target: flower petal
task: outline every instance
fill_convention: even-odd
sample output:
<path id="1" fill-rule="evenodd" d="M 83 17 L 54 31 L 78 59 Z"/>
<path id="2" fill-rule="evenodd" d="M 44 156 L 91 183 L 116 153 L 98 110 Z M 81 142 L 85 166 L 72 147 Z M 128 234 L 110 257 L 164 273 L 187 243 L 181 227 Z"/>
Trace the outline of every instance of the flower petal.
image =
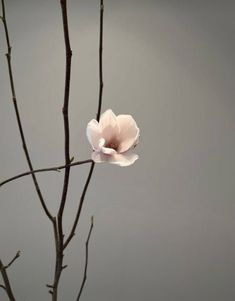
<path id="1" fill-rule="evenodd" d="M 105 143 L 105 139 L 104 138 L 100 138 L 98 142 L 98 149 L 97 147 L 96 151 L 100 152 L 103 147 L 104 147 Z"/>
<path id="2" fill-rule="evenodd" d="M 116 153 L 116 150 L 113 149 L 108 147 L 104 147 L 105 143 L 105 139 L 103 138 L 102 138 L 99 140 L 98 147 L 96 150 L 96 152 L 102 152 L 102 153 L 110 155 Z"/>
<path id="3" fill-rule="evenodd" d="M 93 161 L 96 163 L 100 163 L 105 162 L 117 165 L 124 167 L 125 166 L 129 166 L 133 164 L 138 158 L 138 155 L 136 154 L 131 153 L 119 154 L 108 155 L 100 152 L 93 152 L 91 156 Z"/>
<path id="4" fill-rule="evenodd" d="M 121 166 L 127 166 L 131 165 L 138 159 L 138 155 L 133 153 L 124 153 L 122 154 L 115 154 L 111 156 L 109 156 L 108 161 L 110 163 L 115 164 Z"/>
<path id="5" fill-rule="evenodd" d="M 118 150 L 119 154 L 127 151 L 133 147 L 138 143 L 139 135 L 139 129 L 135 121 L 131 115 L 118 115 L 117 117 L 117 121 L 120 129 L 119 140 L 120 142 Z"/>
<path id="6" fill-rule="evenodd" d="M 109 109 L 102 114 L 99 122 L 101 131 L 102 132 L 102 136 L 105 140 L 107 144 L 113 139 L 118 136 L 119 132 L 119 127 L 118 125 L 116 116 L 111 109 Z"/>
<path id="7" fill-rule="evenodd" d="M 93 152 L 91 156 L 92 160 L 96 163 L 107 162 L 108 160 L 108 158 L 109 156 L 99 152 Z"/>
<path id="8" fill-rule="evenodd" d="M 99 144 L 100 140 L 102 137 L 102 135 L 99 123 L 94 119 L 93 119 L 88 123 L 87 127 L 86 132 L 89 143 L 90 143 L 94 150 L 97 150 L 99 148 Z"/>
<path id="9" fill-rule="evenodd" d="M 116 150 L 115 150 L 111 148 L 106 147 L 102 147 L 101 152 L 108 155 L 112 155 L 117 153 Z"/>

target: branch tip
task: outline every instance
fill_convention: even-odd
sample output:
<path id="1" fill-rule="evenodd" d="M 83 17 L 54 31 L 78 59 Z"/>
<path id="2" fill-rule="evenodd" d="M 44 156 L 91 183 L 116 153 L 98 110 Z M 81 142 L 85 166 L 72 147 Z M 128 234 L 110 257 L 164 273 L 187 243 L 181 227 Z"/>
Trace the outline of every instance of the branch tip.
<path id="1" fill-rule="evenodd" d="M 21 251 L 17 251 L 16 255 L 14 257 L 4 268 L 5 270 L 9 268 L 14 262 L 16 259 L 20 257 Z"/>

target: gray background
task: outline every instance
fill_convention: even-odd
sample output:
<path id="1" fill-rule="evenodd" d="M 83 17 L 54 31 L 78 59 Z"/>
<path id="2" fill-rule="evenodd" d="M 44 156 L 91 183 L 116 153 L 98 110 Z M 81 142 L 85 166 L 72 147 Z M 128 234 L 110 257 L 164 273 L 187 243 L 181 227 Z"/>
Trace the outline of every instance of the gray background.
<path id="1" fill-rule="evenodd" d="M 116 114 L 129 113 L 133 115 L 141 130 L 141 141 L 137 149 L 140 159 L 131 167 L 123 168 L 102 164 L 96 166 L 84 207 L 79 232 L 67 250 L 65 262 L 70 266 L 64 271 L 60 287 L 60 300 L 74 300 L 81 280 L 84 263 L 85 241 L 89 226 L 90 215 L 95 214 L 95 226 L 90 245 L 90 257 L 87 282 L 82 301 L 109 301 L 151 300 L 164 301 L 233 301 L 235 297 L 235 204 L 235 102 L 234 98 L 235 60 L 235 1 L 147 1 L 130 0 L 122 1 L 106 0 L 105 4 L 104 57 L 104 84 L 103 111 L 111 107 Z M 13 63 L 18 101 L 31 156 L 36 168 L 63 163 L 63 124 L 61 111 L 63 99 L 64 67 L 64 49 L 59 1 L 7 0 L 6 5 L 13 50 Z M 51 226 L 41 208 L 30 177 L 0 187 L 0 257 L 7 263 L 19 248 L 23 255 L 10 269 L 9 274 L 18 300 L 37 301 L 50 299 L 45 284 L 52 280 L 54 261 L 54 246 Z M 76 160 L 89 158 L 91 149 L 86 139 L 85 130 L 87 122 L 95 116 L 98 96 L 98 26 L 99 20 L 98 1 L 71 1 L 69 5 L 71 40 L 73 52 L 70 113 L 71 127 L 71 153 Z M 6 61 L 4 55 L 6 48 L 2 26 L 0 36 L 0 142 L 0 178 L 4 179 L 28 169 L 23 154 L 10 95 Z M 65 221 L 67 231 L 71 225 L 88 166 L 73 168 Z M 44 194 L 51 209 L 55 212 L 60 198 L 63 174 L 47 173 L 38 177 Z M 0 301 L 6 301 L 4 292 L 0 291 Z"/>

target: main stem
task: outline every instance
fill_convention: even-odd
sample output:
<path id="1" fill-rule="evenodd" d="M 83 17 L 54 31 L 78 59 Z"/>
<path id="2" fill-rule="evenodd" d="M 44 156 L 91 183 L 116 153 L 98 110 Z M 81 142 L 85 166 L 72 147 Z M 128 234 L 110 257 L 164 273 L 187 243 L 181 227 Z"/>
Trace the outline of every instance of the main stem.
<path id="1" fill-rule="evenodd" d="M 96 117 L 97 121 L 101 120 L 100 119 L 102 103 L 103 89 L 103 23 L 104 5 L 103 0 L 100 0 L 100 15 L 99 38 L 99 92 L 98 107 Z M 82 209 L 87 190 L 94 170 L 95 164 L 96 163 L 92 162 L 90 168 L 81 197 L 79 203 L 78 209 L 76 215 L 72 228 L 64 244 L 64 249 L 66 248 L 75 234 L 75 233 L 80 216 Z M 88 255 L 88 245 L 90 236 L 93 226 L 93 221 L 90 230 L 86 244 L 86 258 L 84 274 L 83 280 L 76 300 L 79 301 L 84 288 L 84 285 L 87 278 Z"/>
<path id="2" fill-rule="evenodd" d="M 99 90 L 98 107 L 96 117 L 97 121 L 99 121 L 101 113 L 102 102 L 103 90 L 103 25 L 104 5 L 103 0 L 100 0 L 100 14 L 99 35 Z M 96 163 L 92 162 L 89 171 L 79 202 L 78 208 L 74 222 L 71 230 L 64 244 L 64 249 L 66 248 L 75 234 L 75 233 L 82 209 L 87 190 L 94 170 L 95 164 Z"/>
<path id="3" fill-rule="evenodd" d="M 62 16 L 65 46 L 66 56 L 65 84 L 64 95 L 63 115 L 64 123 L 64 127 L 65 141 L 64 145 L 65 161 L 66 166 L 65 171 L 63 188 L 61 200 L 59 210 L 57 214 L 57 231 L 55 231 L 56 259 L 54 279 L 52 294 L 52 301 L 56 301 L 58 294 L 58 286 L 61 275 L 63 268 L 63 246 L 64 242 L 63 223 L 63 214 L 67 196 L 69 182 L 70 172 L 70 165 L 69 167 L 70 159 L 70 144 L 69 121 L 68 111 L 69 103 L 70 85 L 71 69 L 72 49 L 71 51 L 70 42 L 68 25 L 67 6 L 67 0 L 60 0 Z"/>

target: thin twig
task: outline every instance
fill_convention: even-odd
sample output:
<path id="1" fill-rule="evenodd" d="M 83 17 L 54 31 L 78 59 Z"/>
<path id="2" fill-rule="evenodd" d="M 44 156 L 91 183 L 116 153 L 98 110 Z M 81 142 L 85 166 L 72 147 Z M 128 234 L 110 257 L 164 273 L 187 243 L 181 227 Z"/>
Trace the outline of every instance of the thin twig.
<path id="1" fill-rule="evenodd" d="M 99 43 L 99 95 L 98 108 L 96 117 L 97 121 L 99 121 L 101 113 L 102 102 L 103 88 L 103 21 L 104 5 L 103 0 L 100 0 L 100 24 Z"/>
<path id="2" fill-rule="evenodd" d="M 79 292 L 76 301 L 79 301 L 87 278 L 87 274 L 88 260 L 89 243 L 91 234 L 94 226 L 94 218 L 92 215 L 91 219 L 91 223 L 88 235 L 86 242 L 86 251 L 85 264 L 83 278 Z"/>
<path id="3" fill-rule="evenodd" d="M 95 164 L 96 163 L 92 162 L 87 179 L 84 187 L 83 190 L 80 200 L 79 205 L 76 216 L 74 222 L 74 223 L 70 232 L 70 233 L 67 238 L 64 244 L 64 249 L 66 248 L 75 234 L 75 231 L 78 223 L 82 208 L 86 193 L 90 182 L 93 171 Z"/>
<path id="4" fill-rule="evenodd" d="M 9 268 L 20 255 L 20 251 L 18 251 L 12 260 L 5 266 L 0 259 L 0 272 L 2 276 L 4 284 L 5 285 L 0 285 L 0 287 L 4 289 L 6 293 L 7 294 L 10 301 L 14 301 L 16 300 L 13 293 L 10 282 L 8 275 L 6 270 Z"/>
<path id="5" fill-rule="evenodd" d="M 0 284 L 0 287 L 6 291 L 6 287 L 4 285 Z"/>
<path id="6" fill-rule="evenodd" d="M 0 187 L 4 185 L 5 184 L 20 178 L 24 177 L 33 173 L 47 172 L 52 171 L 57 172 L 61 172 L 59 171 L 65 168 L 69 165 L 70 167 L 84 164 L 89 163 L 90 163 L 93 161 L 90 159 L 87 160 L 79 161 L 71 163 L 67 165 L 63 165 L 55 167 L 51 167 L 38 169 L 35 170 L 22 173 L 8 179 L 7 179 L 0 183 Z"/>
<path id="7" fill-rule="evenodd" d="M 17 251 L 16 255 L 14 257 L 5 267 L 5 269 L 7 269 L 13 264 L 16 259 L 20 257 L 20 253 L 22 252 L 18 251 Z"/>
<path id="8" fill-rule="evenodd" d="M 5 4 L 4 0 L 1 0 L 2 6 L 2 17 L 1 17 L 4 27 L 7 46 L 7 50 L 6 57 L 7 59 L 9 76 L 11 89 L 13 103 L 19 130 L 23 148 L 26 158 L 30 171 L 33 171 L 33 167 L 28 150 L 24 134 L 21 120 L 20 116 L 16 97 L 14 81 L 12 68 L 11 59 L 11 52 L 12 48 L 10 44 L 9 34 L 8 29 L 6 18 L 5 9 Z M 49 211 L 46 204 L 41 192 L 40 188 L 35 175 L 32 172 L 32 177 L 34 184 L 36 190 L 42 206 L 46 214 L 51 221 L 53 221 L 53 217 Z"/>

